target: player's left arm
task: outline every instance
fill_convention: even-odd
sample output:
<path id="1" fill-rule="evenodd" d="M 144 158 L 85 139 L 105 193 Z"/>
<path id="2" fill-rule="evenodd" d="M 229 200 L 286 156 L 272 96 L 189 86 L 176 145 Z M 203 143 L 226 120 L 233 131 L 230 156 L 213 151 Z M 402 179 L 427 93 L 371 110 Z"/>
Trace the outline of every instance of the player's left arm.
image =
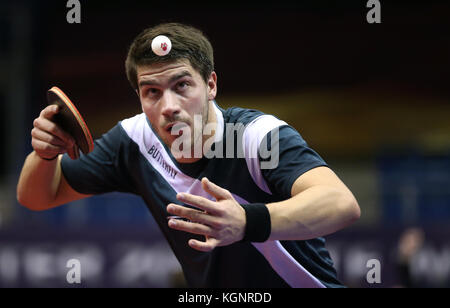
<path id="1" fill-rule="evenodd" d="M 265 175 L 266 181 L 271 183 L 274 190 L 280 195 L 285 196 L 285 200 L 263 205 L 256 203 L 251 211 L 258 210 L 251 215 L 251 224 L 248 223 L 248 208 L 244 209 L 235 199 L 229 191 L 213 183 L 206 178 L 202 179 L 202 188 L 209 194 L 214 197 L 216 201 L 186 193 L 178 193 L 177 199 L 196 208 L 189 208 L 175 204 L 168 204 L 167 211 L 171 214 L 185 218 L 187 221 L 171 219 L 168 222 L 170 228 L 195 234 L 205 235 L 205 242 L 194 239 L 189 240 L 189 244 L 192 248 L 203 251 L 211 251 L 214 247 L 228 245 L 246 238 L 252 240 L 255 232 L 262 231 L 264 236 L 270 223 L 270 231 L 269 240 L 305 240 L 329 234 L 348 226 L 360 217 L 360 208 L 354 196 L 346 186 L 315 152 L 310 149 L 297 131 L 285 125 L 279 136 L 280 159 L 277 168 L 267 169 Z M 291 181 L 290 175 L 296 173 L 301 174 L 295 181 Z M 247 226 L 251 226 L 250 236 L 246 236 Z M 261 211 L 260 206 L 265 206 L 269 212 Z M 256 137 L 259 131 L 255 129 L 252 133 Z"/>
<path id="2" fill-rule="evenodd" d="M 284 201 L 266 204 L 270 215 L 271 231 L 269 240 L 306 240 L 332 233 L 349 225 L 360 217 L 359 205 L 351 192 L 329 167 L 317 167 L 300 175 L 292 186 L 291 192 L 292 197 Z M 167 212 L 188 219 L 188 221 L 173 219 L 168 220 L 169 228 L 205 236 L 205 241 L 190 239 L 188 243 L 192 248 L 202 251 L 210 251 L 216 247 L 228 245 L 243 239 L 246 225 L 246 213 L 229 191 L 216 185 L 204 177 L 201 184 L 205 191 L 215 197 L 216 201 L 212 201 L 203 197 L 185 193 L 177 193 L 177 199 L 185 203 L 193 205 L 198 209 L 189 208 L 172 203 L 167 206 Z"/>
<path id="3" fill-rule="evenodd" d="M 266 205 L 270 213 L 271 227 L 271 232 L 269 240 L 305 240 L 329 234 L 337 231 L 348 226 L 360 218 L 360 208 L 355 198 L 351 192 L 347 187 L 329 167 L 322 166 L 311 169 L 299 176 L 292 186 L 291 193 L 291 198 L 280 202 L 270 203 Z"/>

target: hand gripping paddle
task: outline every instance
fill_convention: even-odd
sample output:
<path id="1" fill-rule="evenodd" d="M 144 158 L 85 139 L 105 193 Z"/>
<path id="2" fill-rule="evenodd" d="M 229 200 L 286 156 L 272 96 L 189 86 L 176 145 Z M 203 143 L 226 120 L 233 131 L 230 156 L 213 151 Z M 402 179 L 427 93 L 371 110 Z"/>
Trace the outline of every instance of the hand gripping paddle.
<path id="1" fill-rule="evenodd" d="M 79 155 L 78 147 L 85 155 L 93 150 L 94 146 L 93 140 L 90 132 L 85 122 L 73 103 L 70 100 L 58 87 L 52 87 L 47 93 L 47 100 L 49 105 L 55 104 L 59 106 L 59 112 L 55 114 L 52 120 L 60 127 L 74 138 L 76 144 L 73 149 L 72 149 L 68 150 L 68 154 L 72 150 L 74 155 L 70 155 L 72 159 L 77 159 Z"/>

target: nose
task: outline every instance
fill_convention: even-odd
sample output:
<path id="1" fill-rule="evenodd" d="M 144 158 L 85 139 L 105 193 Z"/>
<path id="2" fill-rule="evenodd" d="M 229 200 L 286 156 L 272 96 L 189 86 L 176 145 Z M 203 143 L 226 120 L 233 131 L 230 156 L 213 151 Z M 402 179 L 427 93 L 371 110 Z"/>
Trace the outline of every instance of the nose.
<path id="1" fill-rule="evenodd" d="M 160 99 L 160 103 L 162 106 L 162 115 L 170 119 L 173 119 L 177 115 L 179 114 L 181 110 L 174 93 L 172 93 L 169 91 L 165 91 Z"/>

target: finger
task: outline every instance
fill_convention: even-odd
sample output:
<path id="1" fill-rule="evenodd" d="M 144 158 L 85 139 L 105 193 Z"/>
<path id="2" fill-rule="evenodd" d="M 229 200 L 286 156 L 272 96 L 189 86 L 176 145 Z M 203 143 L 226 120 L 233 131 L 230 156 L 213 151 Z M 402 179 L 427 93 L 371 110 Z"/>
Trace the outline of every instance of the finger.
<path id="1" fill-rule="evenodd" d="M 178 205 L 172 203 L 167 206 L 167 211 L 171 214 L 185 218 L 193 222 L 197 222 L 203 224 L 213 227 L 218 227 L 219 225 L 214 216 L 211 216 L 204 212 L 197 210 Z"/>
<path id="2" fill-rule="evenodd" d="M 218 200 L 228 199 L 233 198 L 231 194 L 228 190 L 224 189 L 210 181 L 206 177 L 202 177 L 202 185 L 203 189 Z"/>
<path id="3" fill-rule="evenodd" d="M 180 201 L 196 207 L 201 209 L 213 215 L 217 215 L 220 214 L 220 210 L 218 210 L 217 205 L 212 201 L 208 199 L 201 196 L 198 196 L 187 193 L 178 193 L 176 197 Z"/>
<path id="4" fill-rule="evenodd" d="M 41 111 L 40 116 L 47 119 L 51 119 L 54 115 L 58 113 L 60 109 L 58 105 L 53 104 L 48 106 Z"/>
<path id="5" fill-rule="evenodd" d="M 189 240 L 188 243 L 191 248 L 204 252 L 208 252 L 213 250 L 216 246 L 215 244 L 215 240 L 210 238 L 205 242 L 200 241 L 193 239 Z"/>
<path id="6" fill-rule="evenodd" d="M 198 223 L 188 222 L 181 220 L 174 219 L 170 219 L 168 223 L 169 227 L 176 230 L 183 231 L 195 234 L 207 236 L 212 236 L 216 233 L 215 232 L 211 227 L 201 224 Z"/>
<path id="7" fill-rule="evenodd" d="M 34 123 L 34 127 L 35 127 L 46 132 L 59 138 L 65 142 L 69 144 L 71 144 L 75 143 L 74 138 L 69 134 L 63 130 L 56 124 L 50 120 L 42 117 L 35 119 Z"/>
<path id="8" fill-rule="evenodd" d="M 64 147 L 53 145 L 38 139 L 33 138 L 32 141 L 32 146 L 35 151 L 41 153 L 43 153 L 54 156 L 57 154 L 65 153 L 66 152 L 66 148 Z"/>
<path id="9" fill-rule="evenodd" d="M 62 140 L 56 136 L 50 134 L 38 128 L 33 128 L 31 132 L 31 135 L 32 137 L 50 144 L 57 146 L 62 146 L 62 147 L 66 146 L 66 143 Z"/>

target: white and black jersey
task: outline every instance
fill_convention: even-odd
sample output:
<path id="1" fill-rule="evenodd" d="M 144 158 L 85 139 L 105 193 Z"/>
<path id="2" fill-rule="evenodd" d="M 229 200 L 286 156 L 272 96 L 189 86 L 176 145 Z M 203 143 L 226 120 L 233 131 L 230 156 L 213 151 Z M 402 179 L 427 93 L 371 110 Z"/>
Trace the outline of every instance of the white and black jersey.
<path id="1" fill-rule="evenodd" d="M 73 161 L 65 154 L 62 160 L 62 171 L 70 186 L 78 192 L 86 194 L 98 194 L 115 191 L 133 193 L 141 196 L 154 217 L 182 267 L 187 283 L 193 287 L 341 287 L 323 238 L 300 241 L 267 241 L 263 243 L 238 242 L 224 247 L 216 247 L 212 252 L 200 252 L 188 246 L 188 239 L 195 238 L 203 241 L 204 237 L 168 228 L 166 206 L 170 203 L 180 203 L 176 198 L 177 192 L 186 192 L 215 200 L 203 190 L 200 182 L 203 177 L 230 191 L 239 203 L 266 203 L 290 199 L 292 185 L 299 176 L 313 168 L 326 165 L 323 159 L 310 148 L 295 129 L 275 117 L 258 111 L 234 107 L 224 110 L 213 104 L 218 123 L 212 149 L 223 149 L 223 154 L 210 158 L 203 157 L 195 163 L 181 164 L 176 161 L 168 148 L 154 131 L 143 113 L 122 121 L 96 141 L 94 151 Z M 276 145 L 278 160 L 273 168 L 262 168 L 261 163 L 270 160 L 266 157 L 262 158 L 261 146 L 271 151 Z M 240 131 L 227 129 L 238 123 L 243 125 Z M 237 143 L 242 145 L 243 156 L 239 153 Z M 233 137 L 233 142 L 226 141 Z"/>

